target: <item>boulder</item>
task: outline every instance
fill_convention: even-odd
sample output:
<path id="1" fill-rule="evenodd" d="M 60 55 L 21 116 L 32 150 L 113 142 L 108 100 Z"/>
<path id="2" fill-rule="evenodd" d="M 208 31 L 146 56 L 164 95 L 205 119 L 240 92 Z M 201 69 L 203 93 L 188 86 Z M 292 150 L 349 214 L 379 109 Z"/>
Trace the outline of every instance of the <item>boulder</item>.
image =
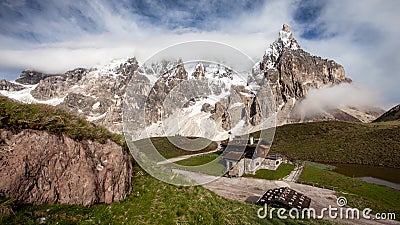
<path id="1" fill-rule="evenodd" d="M 29 130 L 24 130 L 18 133 L 13 133 L 4 129 L 0 129 L 0 170 L 2 181 L 0 185 L 0 194 L 13 199 L 22 204 L 49 204 L 53 203 L 74 204 L 88 206 L 98 203 L 110 203 L 125 199 L 131 191 L 131 184 L 132 168 L 129 153 L 112 141 L 108 140 L 103 144 L 91 140 L 77 141 L 72 139 L 66 135 L 59 135 L 51 134 L 45 131 Z"/>

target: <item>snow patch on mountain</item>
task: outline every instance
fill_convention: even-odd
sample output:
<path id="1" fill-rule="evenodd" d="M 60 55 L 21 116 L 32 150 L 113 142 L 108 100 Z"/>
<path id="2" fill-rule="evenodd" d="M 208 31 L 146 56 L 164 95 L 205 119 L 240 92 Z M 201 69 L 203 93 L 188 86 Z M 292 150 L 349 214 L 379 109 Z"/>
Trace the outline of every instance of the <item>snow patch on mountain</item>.
<path id="1" fill-rule="evenodd" d="M 106 113 L 104 113 L 98 116 L 87 116 L 87 120 L 91 122 L 102 119 L 103 118 L 107 115 L 107 111 Z"/>
<path id="2" fill-rule="evenodd" d="M 55 98 L 43 101 L 35 99 L 31 94 L 30 92 L 35 89 L 38 85 L 38 84 L 34 85 L 23 85 L 25 89 L 18 91 L 10 91 L 2 90 L 1 89 L 0 94 L 7 97 L 24 103 L 35 103 L 46 104 L 54 106 L 58 105 L 64 101 L 64 97 L 60 98 Z M 16 82 L 12 82 L 19 85 L 22 85 Z"/>

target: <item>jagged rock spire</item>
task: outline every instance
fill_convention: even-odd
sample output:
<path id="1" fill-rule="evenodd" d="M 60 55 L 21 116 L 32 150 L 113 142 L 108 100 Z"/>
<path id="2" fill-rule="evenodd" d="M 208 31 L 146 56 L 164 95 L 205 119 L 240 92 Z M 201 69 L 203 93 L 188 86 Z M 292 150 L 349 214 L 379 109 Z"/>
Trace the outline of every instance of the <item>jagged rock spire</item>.
<path id="1" fill-rule="evenodd" d="M 278 59 L 286 49 L 297 50 L 295 49 L 300 49 L 300 46 L 296 40 L 292 35 L 290 26 L 286 24 L 283 24 L 282 30 L 279 31 L 279 38 L 270 45 L 267 49 L 264 56 L 263 60 L 264 64 L 262 70 L 269 69 L 274 69 L 276 65 L 276 63 Z"/>
<path id="2" fill-rule="evenodd" d="M 295 50 L 300 48 L 300 46 L 294 37 L 293 37 L 290 26 L 286 24 L 283 24 L 282 30 L 279 33 L 279 37 L 278 41 L 280 41 L 282 42 L 284 47 L 289 48 Z"/>

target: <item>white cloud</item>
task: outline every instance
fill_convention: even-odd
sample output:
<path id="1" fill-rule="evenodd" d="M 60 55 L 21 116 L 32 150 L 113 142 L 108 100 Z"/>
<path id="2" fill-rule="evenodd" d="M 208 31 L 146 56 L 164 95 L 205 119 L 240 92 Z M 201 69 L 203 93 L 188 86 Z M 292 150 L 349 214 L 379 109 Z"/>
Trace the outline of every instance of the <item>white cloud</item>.
<path id="1" fill-rule="evenodd" d="M 38 48 L 23 50 L 3 50 L 0 56 L 0 67 L 9 69 L 18 68 L 24 68 L 35 69 L 51 73 L 61 73 L 72 68 L 81 67 L 93 67 L 105 64 L 116 58 L 123 58 L 136 56 L 140 62 L 144 62 L 148 58 L 155 53 L 160 50 L 171 45 L 183 42 L 197 40 L 207 40 L 221 42 L 235 47 L 239 49 L 246 49 L 245 53 L 249 54 L 252 57 L 262 55 L 266 46 L 265 44 L 260 46 L 256 43 L 262 43 L 265 41 L 264 37 L 261 33 L 249 35 L 237 34 L 239 35 L 233 35 L 216 32 L 198 32 L 179 34 L 171 32 L 165 32 L 162 36 L 158 35 L 144 39 L 140 38 L 118 37 L 113 36 L 93 37 L 77 42 L 67 42 L 54 44 L 44 45 Z"/>
<path id="2" fill-rule="evenodd" d="M 400 102 L 400 90 L 397 86 L 400 81 L 400 52 L 397 50 L 400 49 L 400 30 L 396 28 L 396 24 L 399 18 L 400 5 L 398 1 L 378 1 L 374 0 L 366 1 L 340 1 L 329 1 L 323 12 L 315 23 L 321 23 L 326 24 L 327 33 L 333 33 L 337 35 L 329 39 L 317 40 L 310 41 L 304 40 L 300 40 L 304 48 L 315 54 L 334 59 L 345 67 L 347 76 L 351 77 L 356 84 L 366 86 L 371 90 L 380 91 L 390 104 L 395 104 Z"/>
<path id="3" fill-rule="evenodd" d="M 142 62 L 160 49 L 182 42 L 196 40 L 209 40 L 228 44 L 242 50 L 257 61 L 262 57 L 263 53 L 270 43 L 276 38 L 281 25 L 290 19 L 289 13 L 290 9 L 288 2 L 278 1 L 273 1 L 266 4 L 264 9 L 255 14 L 239 15 L 231 20 L 223 20 L 213 21 L 221 28 L 217 31 L 202 31 L 194 29 L 181 29 L 169 30 L 164 27 L 152 27 L 142 21 L 138 17 L 122 8 L 117 14 L 106 4 L 101 4 L 97 1 L 90 1 L 88 6 L 81 2 L 82 11 L 107 32 L 98 35 L 87 32 L 79 28 L 75 23 L 62 18 L 48 24 L 42 21 L 55 16 L 55 12 L 72 7 L 70 3 L 57 2 L 45 15 L 34 20 L 30 29 L 46 36 L 50 36 L 54 39 L 62 41 L 39 44 L 31 44 L 24 41 L 11 39 L 0 35 L 1 43 L 0 68 L 7 69 L 24 68 L 35 69 L 50 73 L 59 73 L 75 67 L 90 67 L 105 63 L 115 58 L 136 56 Z M 165 21 L 170 17 L 187 17 L 184 12 L 166 12 Z M 199 4 L 207 11 L 212 11 L 212 6 L 205 1 Z M 153 7 L 160 11 L 163 15 L 162 8 Z M 210 15 L 211 19 L 216 15 Z"/>
<path id="4" fill-rule="evenodd" d="M 361 108 L 371 106 L 376 106 L 380 105 L 384 102 L 380 96 L 379 92 L 364 87 L 360 87 L 355 85 L 349 84 L 344 83 L 339 85 L 333 86 L 326 86 L 320 89 L 311 89 L 308 93 L 305 99 L 300 102 L 298 106 L 296 106 L 297 113 L 301 115 L 314 115 L 319 113 L 328 111 L 332 109 L 347 107 L 357 107 Z"/>

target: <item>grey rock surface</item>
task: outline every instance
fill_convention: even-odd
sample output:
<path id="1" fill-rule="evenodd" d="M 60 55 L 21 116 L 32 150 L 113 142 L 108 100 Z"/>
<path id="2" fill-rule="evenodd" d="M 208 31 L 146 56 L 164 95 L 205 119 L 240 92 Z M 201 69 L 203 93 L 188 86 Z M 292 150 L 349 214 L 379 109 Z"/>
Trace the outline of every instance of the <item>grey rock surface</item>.
<path id="1" fill-rule="evenodd" d="M 111 141 L 102 144 L 88 140 L 78 142 L 65 135 L 59 136 L 44 131 L 24 130 L 16 134 L 2 128 L 0 132 L 0 170 L 2 182 L 0 182 L 0 193 L 10 198 L 16 199 L 19 203 L 30 204 L 43 204 L 54 203 L 77 204 L 88 206 L 98 203 L 109 203 L 124 200 L 131 191 L 132 168 L 129 154 L 122 147 Z"/>

